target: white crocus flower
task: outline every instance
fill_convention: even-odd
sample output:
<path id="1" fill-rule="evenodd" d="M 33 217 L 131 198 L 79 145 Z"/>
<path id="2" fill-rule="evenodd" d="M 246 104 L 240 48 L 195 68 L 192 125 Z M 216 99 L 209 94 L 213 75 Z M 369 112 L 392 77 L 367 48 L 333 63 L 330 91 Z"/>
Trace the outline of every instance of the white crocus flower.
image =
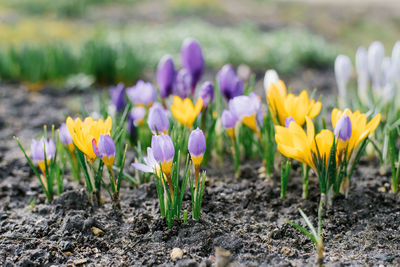
<path id="1" fill-rule="evenodd" d="M 339 93 L 339 98 L 341 102 L 341 106 L 342 105 L 346 106 L 346 94 L 347 84 L 351 76 L 352 72 L 352 64 L 348 56 L 344 55 L 338 55 L 335 61 L 334 70 Z"/>
<path id="2" fill-rule="evenodd" d="M 279 77 L 277 72 L 273 69 L 272 69 L 265 71 L 264 82 L 264 88 L 266 93 L 268 89 L 271 84 L 274 84 L 278 82 L 279 81 Z"/>
<path id="3" fill-rule="evenodd" d="M 369 80 L 368 63 L 368 55 L 367 51 L 364 47 L 360 46 L 357 50 L 356 53 L 355 62 L 357 75 L 358 91 L 358 95 L 361 101 L 364 105 L 368 104 L 370 100 L 370 98 L 368 94 Z"/>

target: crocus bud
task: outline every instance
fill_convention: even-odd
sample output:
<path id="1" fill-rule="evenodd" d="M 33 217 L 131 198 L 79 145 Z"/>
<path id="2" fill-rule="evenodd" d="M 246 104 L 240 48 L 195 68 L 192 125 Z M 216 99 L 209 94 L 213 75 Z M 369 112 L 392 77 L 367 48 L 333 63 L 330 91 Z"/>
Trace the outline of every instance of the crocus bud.
<path id="1" fill-rule="evenodd" d="M 97 145 L 96 140 L 97 139 L 93 139 L 92 142 L 93 146 L 93 150 L 97 157 L 101 158 L 104 163 L 108 168 L 112 168 L 113 163 L 115 158 L 115 145 L 113 140 L 110 135 L 104 135 L 100 134 L 99 141 Z"/>
<path id="2" fill-rule="evenodd" d="M 295 122 L 295 121 L 292 117 L 289 117 L 285 118 L 285 128 L 289 128 L 291 122 Z"/>
<path id="3" fill-rule="evenodd" d="M 198 128 L 191 132 L 188 143 L 188 149 L 192 159 L 194 165 L 200 165 L 203 159 L 204 154 L 206 149 L 206 140 L 202 130 Z"/>
<path id="4" fill-rule="evenodd" d="M 194 92 L 194 90 L 204 71 L 204 60 L 201 47 L 199 43 L 195 40 L 191 38 L 186 38 L 182 44 L 181 53 L 182 64 L 184 68 L 188 71 L 191 77 L 191 81 L 192 95 Z"/>
<path id="5" fill-rule="evenodd" d="M 357 74 L 358 92 L 358 94 L 361 100 L 364 104 L 368 103 L 369 99 L 368 94 L 369 79 L 368 62 L 368 55 L 367 50 L 363 47 L 362 46 L 357 49 L 355 61 Z"/>
<path id="6" fill-rule="evenodd" d="M 173 143 L 170 137 L 169 136 L 162 133 L 161 135 L 154 135 L 152 138 L 151 146 L 155 160 L 159 163 L 161 163 L 162 170 L 168 177 L 171 173 L 173 157 L 174 158 L 175 151 Z"/>
<path id="7" fill-rule="evenodd" d="M 264 81 L 264 88 L 266 93 L 268 89 L 271 84 L 274 84 L 278 82 L 279 81 L 279 77 L 277 73 L 274 69 L 270 69 L 265 72 Z"/>
<path id="8" fill-rule="evenodd" d="M 162 98 L 166 98 L 167 97 L 173 93 L 173 89 L 176 77 L 176 72 L 172 58 L 170 55 L 166 55 L 161 58 L 161 59 L 158 65 L 157 70 L 157 82 L 160 92 L 160 94 Z"/>
<path id="9" fill-rule="evenodd" d="M 127 89 L 127 94 L 132 103 L 137 105 L 141 105 L 150 106 L 154 101 L 156 97 L 156 90 L 152 84 L 148 82 L 145 82 L 141 80 L 139 80 L 136 84 L 136 85 Z"/>
<path id="10" fill-rule="evenodd" d="M 373 86 L 375 90 L 379 88 L 380 88 L 381 82 L 381 68 L 383 59 L 385 54 L 384 49 L 384 47 L 382 43 L 378 41 L 375 41 L 369 46 L 368 51 L 368 67 L 370 75 L 372 79 Z"/>
<path id="11" fill-rule="evenodd" d="M 59 130 L 59 136 L 62 143 L 67 146 L 70 152 L 73 152 L 74 148 L 73 141 L 73 139 L 65 123 L 62 123 Z"/>
<path id="12" fill-rule="evenodd" d="M 178 73 L 176 78 L 176 82 L 174 88 L 174 94 L 179 96 L 182 98 L 187 98 L 190 93 L 191 87 L 191 76 L 189 72 L 185 69 L 181 69 Z"/>
<path id="13" fill-rule="evenodd" d="M 169 128 L 169 120 L 166 112 L 163 107 L 160 104 L 156 103 L 150 108 L 147 122 L 149 127 L 153 134 L 163 133 L 167 133 Z"/>
<path id="14" fill-rule="evenodd" d="M 117 112 L 123 111 L 126 105 L 125 95 L 124 84 L 122 83 L 120 83 L 116 86 L 111 86 L 109 90 L 111 100 L 112 100 L 113 105 L 114 105 Z"/>
<path id="15" fill-rule="evenodd" d="M 56 151 L 56 147 L 54 142 L 51 138 L 46 140 L 43 136 L 39 141 L 32 139 L 31 144 L 31 157 L 33 161 L 37 163 L 43 174 L 45 174 L 45 154 L 46 152 L 46 156 L 47 162 L 54 157 Z"/>
<path id="16" fill-rule="evenodd" d="M 348 56 L 343 55 L 339 55 L 336 59 L 334 68 L 336 80 L 339 92 L 339 96 L 342 101 L 346 98 L 346 90 L 347 84 L 351 76 L 352 72 L 352 64 Z"/>
<path id="17" fill-rule="evenodd" d="M 228 64 L 228 65 L 223 66 L 221 70 L 217 73 L 217 78 L 219 86 L 221 92 L 227 100 L 229 100 L 237 96 L 239 96 L 243 94 L 244 86 L 243 82 L 240 78 L 236 76 L 235 72 L 232 66 Z"/>
<path id="18" fill-rule="evenodd" d="M 232 138 L 234 137 L 234 129 L 238 119 L 230 110 L 224 110 L 221 117 L 221 121 L 222 125 L 227 131 L 228 135 Z"/>
<path id="19" fill-rule="evenodd" d="M 352 126 L 350 118 L 346 115 L 342 115 L 338 122 L 337 122 L 336 126 L 334 130 L 334 136 L 335 134 L 336 138 L 340 138 L 340 140 L 345 141 L 349 140 L 352 134 Z"/>
<path id="20" fill-rule="evenodd" d="M 207 107 L 213 102 L 214 96 L 214 87 L 212 83 L 208 81 L 207 81 L 203 83 L 199 91 L 199 98 L 200 96 L 203 100 L 203 107 Z"/>

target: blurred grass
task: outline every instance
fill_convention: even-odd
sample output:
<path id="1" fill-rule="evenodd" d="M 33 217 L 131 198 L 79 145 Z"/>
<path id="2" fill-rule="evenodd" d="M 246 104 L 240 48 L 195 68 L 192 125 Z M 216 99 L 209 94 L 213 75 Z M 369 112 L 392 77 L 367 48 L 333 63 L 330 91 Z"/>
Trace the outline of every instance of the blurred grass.
<path id="1" fill-rule="evenodd" d="M 122 3 L 131 4 L 137 2 L 141 0 L 0 0 L 0 6 L 6 7 L 20 11 L 24 12 L 29 15 L 34 15 L 55 14 L 59 17 L 73 18 L 77 18 L 85 15 L 89 7 L 97 5 L 113 4 L 118 3 Z"/>
<path id="2" fill-rule="evenodd" d="M 217 27 L 201 21 L 189 20 L 179 23 L 173 23 L 162 25 L 135 24 L 120 28 L 110 26 L 98 25 L 94 27 L 87 27 L 69 22 L 61 22 L 48 19 L 26 19 L 11 27 L 0 23 L 0 77 L 9 80 L 22 80 L 32 82 L 62 80 L 73 74 L 84 73 L 93 76 L 97 82 L 106 84 L 121 81 L 129 83 L 133 82 L 140 78 L 147 70 L 154 71 L 160 58 L 167 53 L 172 55 L 180 67 L 180 59 L 179 54 L 182 41 L 189 36 L 197 39 L 202 45 L 207 65 L 211 70 L 216 70 L 226 63 L 237 65 L 244 63 L 250 66 L 253 70 L 261 72 L 268 68 L 274 68 L 283 74 L 292 73 L 302 67 L 327 67 L 332 63 L 336 54 L 336 49 L 321 38 L 306 31 L 280 30 L 264 33 L 252 24 L 243 24 L 235 28 L 227 27 Z"/>

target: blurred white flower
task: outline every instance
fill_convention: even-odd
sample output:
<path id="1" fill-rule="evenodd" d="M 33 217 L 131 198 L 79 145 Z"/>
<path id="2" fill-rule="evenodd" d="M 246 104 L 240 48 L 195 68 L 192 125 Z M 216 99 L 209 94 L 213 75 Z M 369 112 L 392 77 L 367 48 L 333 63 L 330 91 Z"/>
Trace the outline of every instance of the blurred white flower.
<path id="1" fill-rule="evenodd" d="M 347 84 L 352 74 L 352 64 L 349 57 L 345 55 L 338 55 L 335 61 L 334 70 L 339 93 L 339 98 L 342 102 L 343 105 L 345 105 L 346 92 Z"/>
<path id="2" fill-rule="evenodd" d="M 368 67 L 370 75 L 372 80 L 372 84 L 375 91 L 379 91 L 379 89 L 381 85 L 382 73 L 381 68 L 383 60 L 385 54 L 384 49 L 384 47 L 382 43 L 378 41 L 375 41 L 369 46 L 368 51 Z"/>
<path id="3" fill-rule="evenodd" d="M 356 53 L 355 62 L 357 75 L 358 93 L 360 99 L 362 103 L 367 104 L 368 104 L 369 100 L 368 91 L 369 82 L 368 61 L 368 54 L 366 49 L 362 46 L 361 46 L 357 49 Z"/>
<path id="4" fill-rule="evenodd" d="M 270 69 L 265 72 L 264 81 L 264 88 L 266 93 L 271 83 L 273 84 L 278 82 L 279 81 L 279 77 L 277 72 L 273 69 Z"/>

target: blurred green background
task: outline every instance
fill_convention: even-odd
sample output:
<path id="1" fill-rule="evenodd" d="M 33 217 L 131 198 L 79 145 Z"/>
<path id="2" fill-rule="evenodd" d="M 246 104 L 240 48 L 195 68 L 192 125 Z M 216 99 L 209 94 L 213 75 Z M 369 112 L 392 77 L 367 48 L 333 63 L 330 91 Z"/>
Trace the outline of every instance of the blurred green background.
<path id="1" fill-rule="evenodd" d="M 45 84 L 60 87 L 84 83 L 113 84 L 120 81 L 132 83 L 141 78 L 152 77 L 159 60 L 166 53 L 171 54 L 180 67 L 179 51 L 183 38 L 191 36 L 201 43 L 209 72 L 215 71 L 228 62 L 234 65 L 246 64 L 256 73 L 261 75 L 267 68 L 274 68 L 283 74 L 293 74 L 308 68 L 331 69 L 337 53 L 345 53 L 352 56 L 359 45 L 368 46 L 373 40 L 382 40 L 389 54 L 394 43 L 400 35 L 400 1 L 358 0 L 339 1 L 316 0 L 281 1 L 273 0 L 194 0 L 190 1 L 178 0 L 35 0 L 0 0 L 0 79 L 8 81 L 25 81 L 33 90 L 39 89 Z"/>

